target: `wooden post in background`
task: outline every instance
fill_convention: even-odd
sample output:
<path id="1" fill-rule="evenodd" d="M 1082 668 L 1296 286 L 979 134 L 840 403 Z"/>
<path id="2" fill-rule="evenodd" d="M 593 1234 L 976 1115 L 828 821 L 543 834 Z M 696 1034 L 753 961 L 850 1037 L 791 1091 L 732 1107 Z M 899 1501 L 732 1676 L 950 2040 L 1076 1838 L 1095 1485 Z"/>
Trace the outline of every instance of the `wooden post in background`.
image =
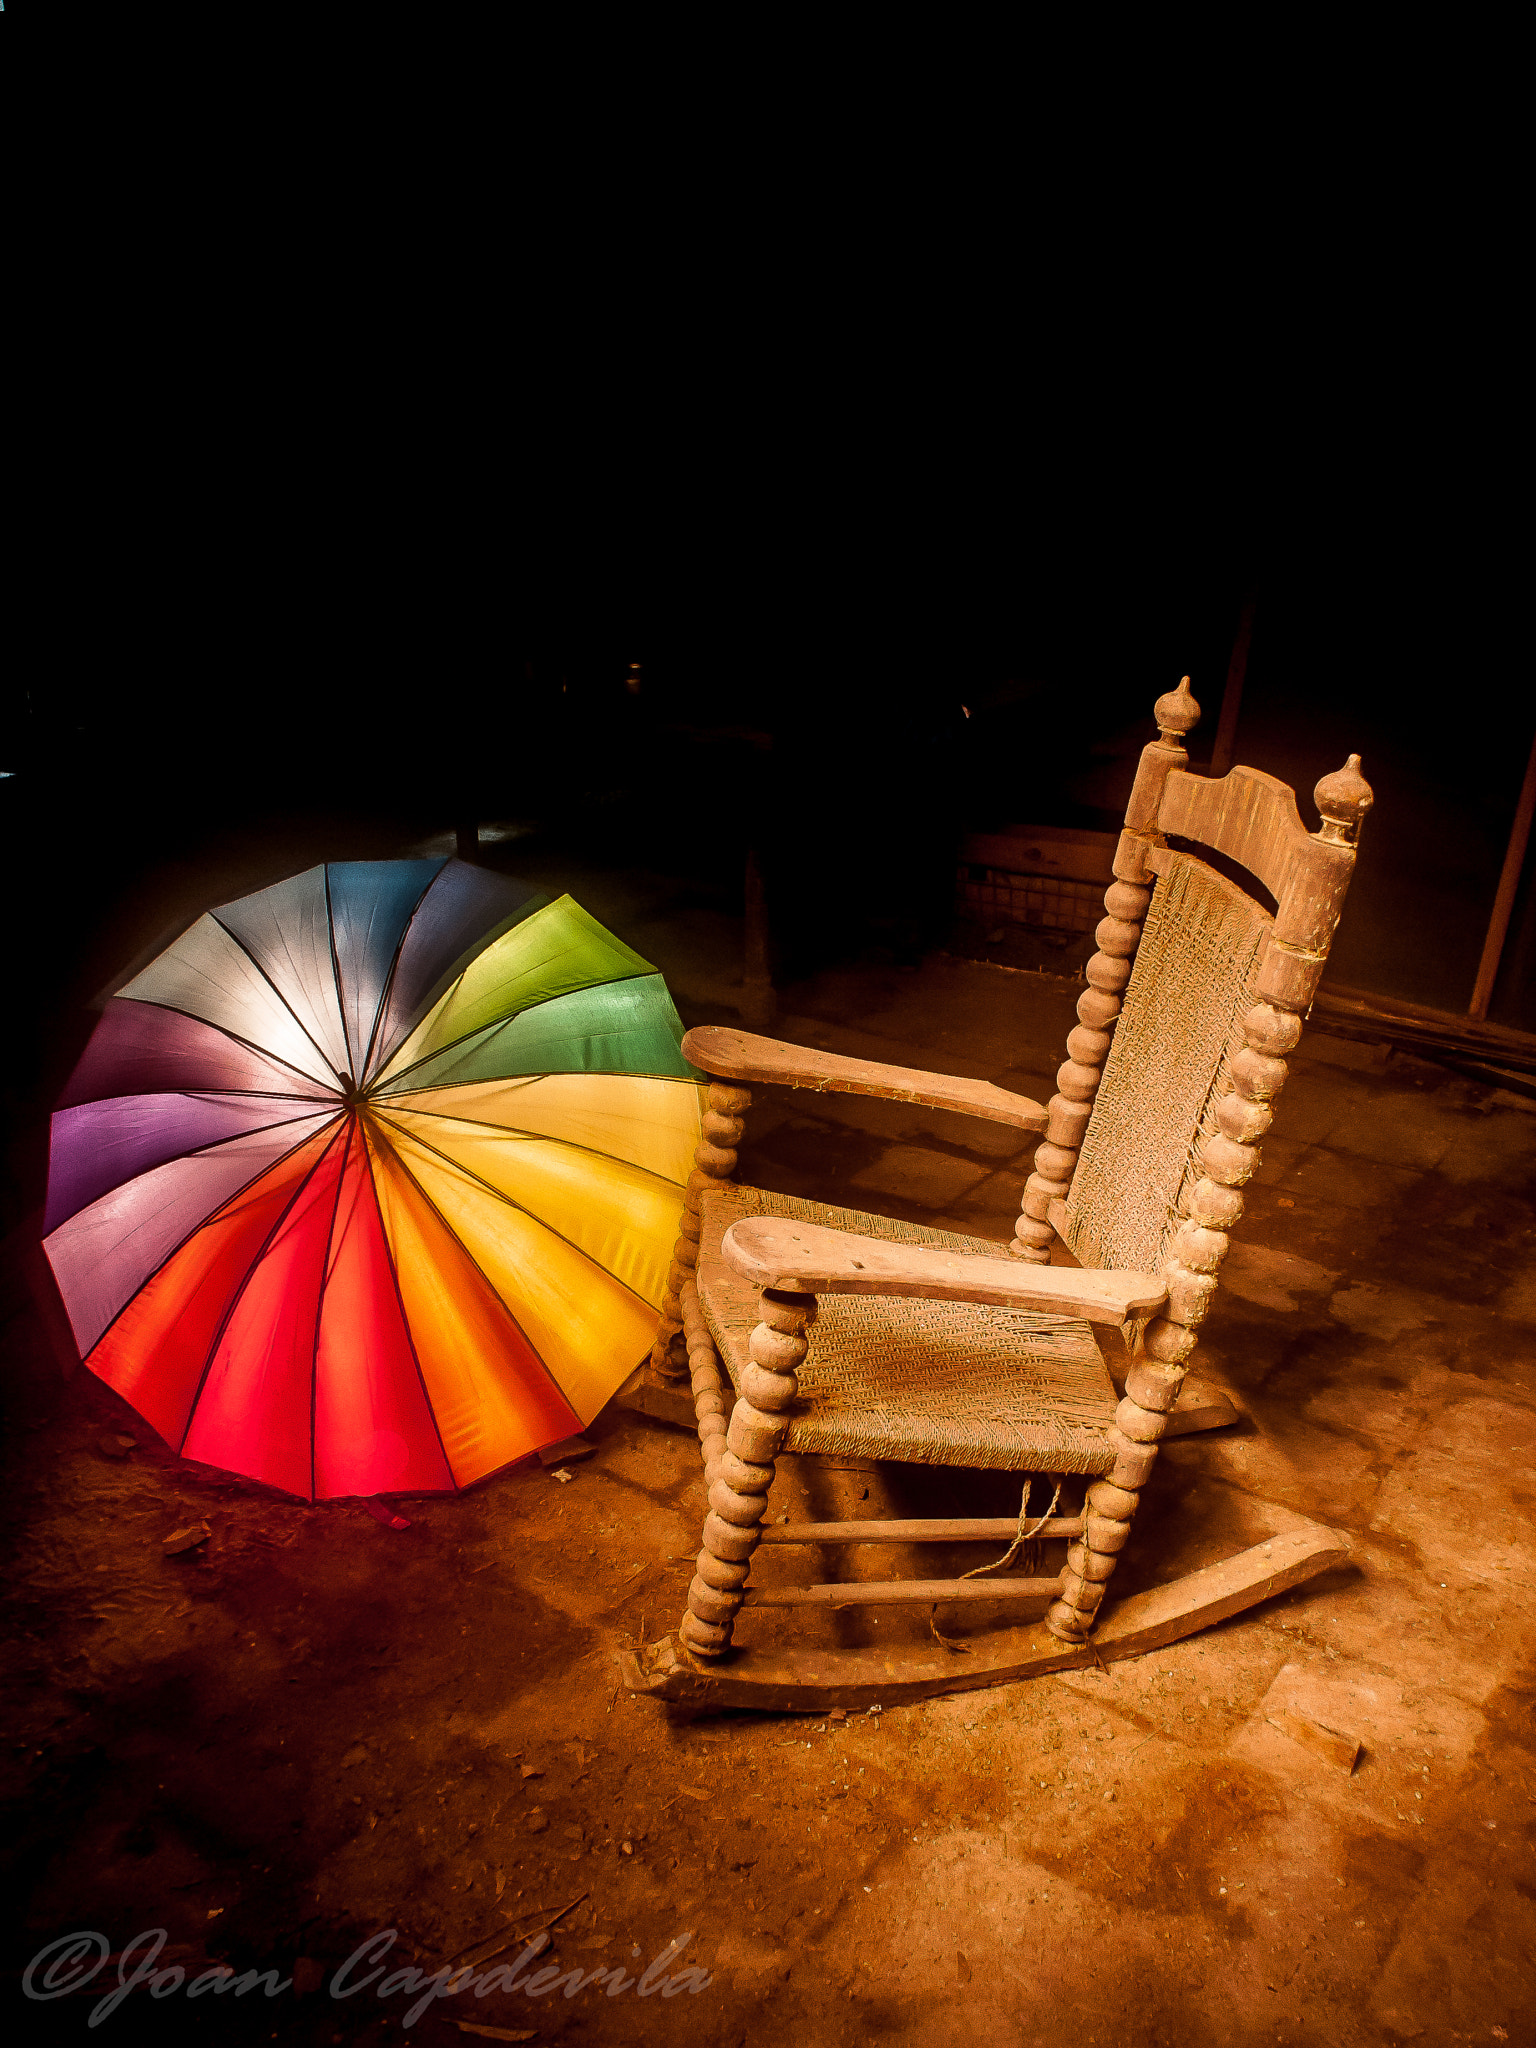
<path id="1" fill-rule="evenodd" d="M 752 1030 L 764 1030 L 774 1022 L 776 1003 L 771 979 L 767 912 L 759 860 L 755 849 L 749 848 L 746 857 L 745 888 L 744 972 L 741 1012 L 744 1021 Z"/>
<path id="2" fill-rule="evenodd" d="M 1491 1000 L 1536 810 L 1536 738 L 1533 742 L 1517 806 L 1469 1009 L 1469 1016 L 1485 1020 Z"/>
<path id="3" fill-rule="evenodd" d="M 1228 773 L 1233 764 L 1235 749 L 1235 737 L 1250 646 L 1254 613 L 1254 598 L 1251 592 L 1243 598 L 1220 710 L 1209 770 L 1211 778 L 1220 778 Z"/>

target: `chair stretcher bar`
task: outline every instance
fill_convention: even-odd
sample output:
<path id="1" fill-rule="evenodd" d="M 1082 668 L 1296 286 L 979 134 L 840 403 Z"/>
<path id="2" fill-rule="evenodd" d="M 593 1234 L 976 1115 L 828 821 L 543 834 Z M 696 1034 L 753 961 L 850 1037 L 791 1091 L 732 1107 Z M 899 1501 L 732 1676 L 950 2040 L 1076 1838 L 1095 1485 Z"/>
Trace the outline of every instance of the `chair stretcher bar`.
<path id="1" fill-rule="evenodd" d="M 956 1519 L 882 1520 L 775 1525 L 762 1529 L 763 1545 L 862 1544 L 901 1544 L 931 1542 L 995 1541 L 1011 1542 L 1018 1533 L 1017 1517 Z M 1049 1517 L 1037 1529 L 1034 1519 L 1026 1519 L 1027 1540 L 1076 1539 L 1084 1534 L 1083 1517 Z"/>
<path id="2" fill-rule="evenodd" d="M 1000 1602 L 1032 1605 L 1042 1613 L 1060 1591 L 1060 1575 L 1043 1578 L 1010 1578 L 955 1580 L 824 1583 L 767 1588 L 747 1587 L 743 1603 L 745 1607 L 840 1607 L 867 1605 L 928 1605 L 953 1602 Z"/>

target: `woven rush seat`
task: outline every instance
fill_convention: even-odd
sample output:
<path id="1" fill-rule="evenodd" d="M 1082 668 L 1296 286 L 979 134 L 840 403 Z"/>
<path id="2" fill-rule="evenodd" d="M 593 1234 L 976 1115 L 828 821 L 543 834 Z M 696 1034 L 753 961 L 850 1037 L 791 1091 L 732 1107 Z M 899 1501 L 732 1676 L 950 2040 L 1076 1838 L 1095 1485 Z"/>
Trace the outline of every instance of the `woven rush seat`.
<path id="1" fill-rule="evenodd" d="M 796 1453 L 830 1453 L 966 1467 L 1102 1475 L 1116 1463 L 1107 1435 L 1118 1400 L 1090 1324 L 1083 1320 L 954 1302 L 833 1294 L 821 1300 L 784 1449 Z M 746 1186 L 725 1184 L 703 1196 L 696 1286 L 705 1321 L 738 1393 L 752 1329 L 760 1317 L 757 1291 L 723 1259 L 720 1244 L 726 1229 L 743 1217 L 782 1217 L 879 1238 L 997 1256 L 1001 1247 L 990 1241 L 918 1226 Z"/>

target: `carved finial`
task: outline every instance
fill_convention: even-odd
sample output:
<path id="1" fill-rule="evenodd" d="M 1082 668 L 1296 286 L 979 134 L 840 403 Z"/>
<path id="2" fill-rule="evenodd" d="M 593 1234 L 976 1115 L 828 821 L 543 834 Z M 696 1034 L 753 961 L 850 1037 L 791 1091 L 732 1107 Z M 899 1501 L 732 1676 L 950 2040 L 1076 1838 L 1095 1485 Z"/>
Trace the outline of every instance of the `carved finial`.
<path id="1" fill-rule="evenodd" d="M 1201 714 L 1200 707 L 1190 692 L 1190 679 L 1187 675 L 1181 678 L 1177 691 L 1163 694 L 1155 703 L 1154 713 L 1163 742 L 1176 745 L 1198 724 Z"/>
<path id="2" fill-rule="evenodd" d="M 1341 769 L 1321 779 L 1314 789 L 1314 801 L 1323 820 L 1318 837 L 1326 841 L 1349 844 L 1356 844 L 1365 814 L 1374 803 L 1373 791 L 1360 772 L 1360 755 L 1352 754 Z"/>

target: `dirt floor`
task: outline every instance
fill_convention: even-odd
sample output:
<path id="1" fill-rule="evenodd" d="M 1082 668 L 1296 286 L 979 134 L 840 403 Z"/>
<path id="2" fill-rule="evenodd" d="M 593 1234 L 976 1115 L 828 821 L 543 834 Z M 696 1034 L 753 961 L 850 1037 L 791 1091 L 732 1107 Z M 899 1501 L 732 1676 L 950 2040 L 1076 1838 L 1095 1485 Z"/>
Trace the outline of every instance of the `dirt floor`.
<path id="1" fill-rule="evenodd" d="M 14 1988 L 30 1958 L 75 1930 L 96 1930 L 114 1956 L 161 1929 L 157 2005 L 142 1986 L 101 2022 L 113 2034 L 329 2043 L 461 2039 L 702 2043 L 1368 2044 L 1536 2041 L 1536 1739 L 1531 1731 L 1536 1298 L 1530 1102 L 1311 1033 L 1302 1041 L 1197 1364 L 1241 1409 L 1238 1426 L 1164 1450 L 1119 1586 L 1148 1585 L 1310 1517 L 1348 1537 L 1347 1567 L 1145 1660 L 841 1719 L 738 1714 L 690 1720 L 622 1689 L 619 1651 L 663 1636 L 680 1614 L 705 1500 L 693 1438 L 609 1409 L 589 1431 L 595 1454 L 556 1472 L 530 1461 L 463 1495 L 400 1503 L 409 1528 L 384 1527 L 359 1503 L 307 1506 L 179 1461 L 87 1370 L 61 1371 L 25 1230 L 5 1244 L 7 1722 L 3 1786 L 14 2014 L 37 2039 L 79 2038 L 118 1964 L 69 1997 L 28 2004 Z M 1005 1129 L 893 1105 L 762 1092 L 741 1165 L 760 1184 L 1006 1239 L 1028 1155 Z M 936 955 L 913 973 L 869 962 L 782 991 L 781 1036 L 1049 1094 L 1077 991 L 1071 979 Z M 664 967 L 688 1019 L 730 1021 L 740 926 L 637 881 L 594 880 L 582 899 Z M 1012 1481 L 785 1459 L 771 1514 L 1013 1512 Z M 512 1964 L 559 1913 L 519 1987 L 431 1999 L 369 1971 Z M 864 1614 L 803 1623 L 872 1653 L 928 1617 Z M 1298 1713 L 1361 1740 L 1348 1773 L 1283 1732 Z M 279 1975 L 238 1995 L 196 1979 L 219 1964 Z M 338 1997 L 337 1968 L 365 1943 L 361 1990 Z M 207 1519 L 207 1542 L 167 1557 L 163 1539 Z M 986 1626 L 952 1614 L 939 1625 L 958 1642 Z M 784 1618 L 749 1615 L 743 1642 Z M 879 1576 L 916 1564 L 881 1553 Z"/>

